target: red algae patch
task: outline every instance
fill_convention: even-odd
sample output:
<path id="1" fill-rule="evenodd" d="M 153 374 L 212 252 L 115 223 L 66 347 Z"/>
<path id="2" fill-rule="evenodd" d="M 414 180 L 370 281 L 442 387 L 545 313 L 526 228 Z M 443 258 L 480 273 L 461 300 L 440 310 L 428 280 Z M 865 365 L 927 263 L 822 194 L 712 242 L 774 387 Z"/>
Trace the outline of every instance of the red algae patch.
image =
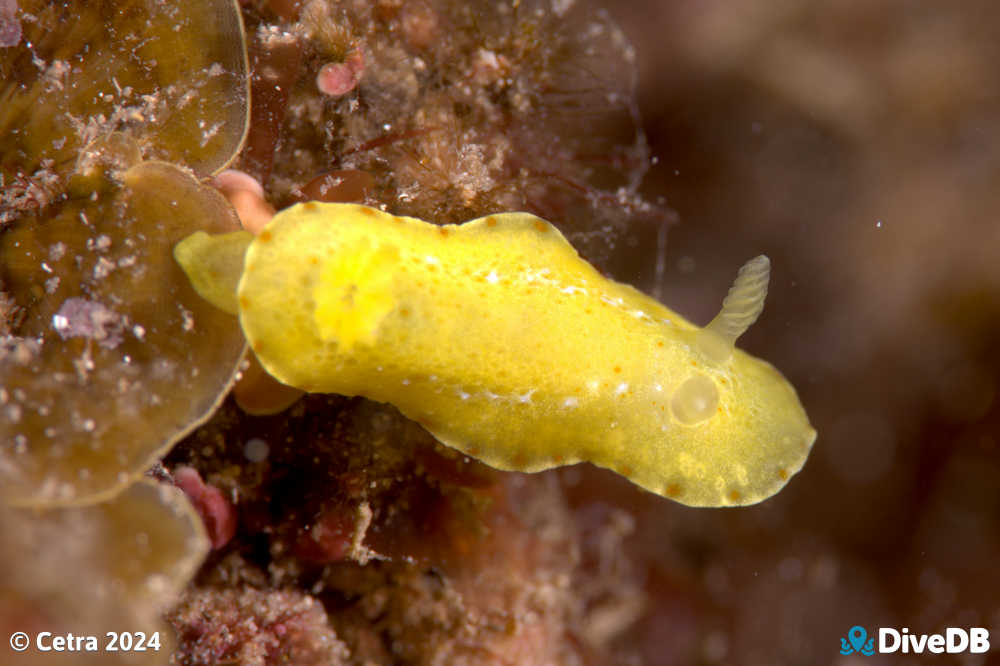
<path id="1" fill-rule="evenodd" d="M 233 206 L 239 218 L 243 228 L 255 234 L 259 234 L 274 215 L 276 210 L 266 201 L 263 188 L 257 180 L 248 174 L 240 171 L 230 169 L 220 173 L 212 180 L 215 187 L 220 190 Z"/>
<path id="2" fill-rule="evenodd" d="M 196 469 L 185 466 L 173 470 L 174 482 L 187 496 L 202 519 L 212 545 L 213 549 L 220 549 L 230 541 L 236 532 L 238 520 L 234 507 L 218 488 L 204 482 Z"/>
<path id="3" fill-rule="evenodd" d="M 317 87 L 323 94 L 334 97 L 343 95 L 355 89 L 361 79 L 364 69 L 364 59 L 360 50 L 354 48 L 342 62 L 328 63 L 321 68 L 316 78 Z"/>

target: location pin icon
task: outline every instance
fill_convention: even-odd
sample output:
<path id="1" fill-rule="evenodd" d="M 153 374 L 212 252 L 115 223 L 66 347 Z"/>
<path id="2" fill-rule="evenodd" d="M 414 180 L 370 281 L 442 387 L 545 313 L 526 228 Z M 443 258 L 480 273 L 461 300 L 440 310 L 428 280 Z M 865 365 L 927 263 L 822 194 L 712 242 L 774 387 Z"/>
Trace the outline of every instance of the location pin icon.
<path id="1" fill-rule="evenodd" d="M 848 637 L 851 644 L 855 651 L 860 653 L 865 643 L 867 637 L 867 633 L 865 629 L 859 625 L 851 628 L 848 633 Z"/>

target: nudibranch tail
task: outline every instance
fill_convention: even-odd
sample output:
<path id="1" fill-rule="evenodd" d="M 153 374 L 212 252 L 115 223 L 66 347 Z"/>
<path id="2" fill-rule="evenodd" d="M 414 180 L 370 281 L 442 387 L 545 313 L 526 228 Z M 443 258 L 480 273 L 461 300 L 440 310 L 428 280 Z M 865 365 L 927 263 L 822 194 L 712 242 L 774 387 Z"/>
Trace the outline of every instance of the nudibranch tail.
<path id="1" fill-rule="evenodd" d="M 740 268 L 733 284 L 723 302 L 721 310 L 711 322 L 704 328 L 699 336 L 699 344 L 704 352 L 717 361 L 723 361 L 731 355 L 736 341 L 758 318 L 762 312 L 767 294 L 770 272 L 770 261 L 766 255 L 760 255 L 748 261 Z"/>
<path id="2" fill-rule="evenodd" d="M 184 271 L 196 292 L 203 298 L 218 308 L 233 315 L 238 315 L 237 286 L 243 271 L 243 264 L 246 251 L 253 239 L 253 235 L 245 230 L 224 234 L 212 235 L 199 231 L 185 238 L 175 246 L 173 251 L 175 259 Z"/>

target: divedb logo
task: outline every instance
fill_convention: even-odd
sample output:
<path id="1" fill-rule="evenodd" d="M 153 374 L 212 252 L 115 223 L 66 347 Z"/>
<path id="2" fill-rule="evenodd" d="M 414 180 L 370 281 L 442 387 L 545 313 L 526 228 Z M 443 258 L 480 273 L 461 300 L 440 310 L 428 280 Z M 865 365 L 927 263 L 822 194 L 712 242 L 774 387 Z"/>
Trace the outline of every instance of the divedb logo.
<path id="1" fill-rule="evenodd" d="M 990 649 L 989 632 L 986 628 L 971 628 L 967 629 L 950 627 L 946 629 L 944 634 L 912 634 L 906 626 L 900 630 L 882 627 L 877 630 L 878 639 L 877 650 L 875 644 L 875 636 L 869 637 L 866 629 L 859 624 L 850 628 L 845 638 L 840 639 L 841 645 L 840 654 L 845 655 L 856 653 L 868 656 L 878 653 L 885 654 L 900 652 L 917 654 L 928 653 L 936 654 L 969 652 L 975 654 L 985 653 Z"/>

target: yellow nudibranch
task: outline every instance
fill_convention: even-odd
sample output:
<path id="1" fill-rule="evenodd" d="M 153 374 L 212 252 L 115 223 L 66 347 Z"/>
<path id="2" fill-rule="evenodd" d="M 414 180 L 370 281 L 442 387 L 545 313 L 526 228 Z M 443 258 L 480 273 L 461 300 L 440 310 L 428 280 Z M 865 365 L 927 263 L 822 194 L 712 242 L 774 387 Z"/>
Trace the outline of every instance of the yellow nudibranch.
<path id="1" fill-rule="evenodd" d="M 198 292 L 219 307 L 239 315 L 245 336 L 265 369 L 281 382 L 307 391 L 357 395 L 392 404 L 447 445 L 499 469 L 533 472 L 584 460 L 615 471 L 648 490 L 694 507 L 754 504 L 776 493 L 803 464 L 816 437 L 793 387 L 773 366 L 734 348 L 735 341 L 760 314 L 767 288 L 770 261 L 761 255 L 743 266 L 717 318 L 701 329 L 634 288 L 607 279 L 582 258 L 553 225 L 528 213 L 495 214 L 462 224 L 440 226 L 354 204 L 303 203 L 280 212 L 257 238 L 244 231 L 212 237 L 200 231 L 179 243 L 173 252 Z"/>

